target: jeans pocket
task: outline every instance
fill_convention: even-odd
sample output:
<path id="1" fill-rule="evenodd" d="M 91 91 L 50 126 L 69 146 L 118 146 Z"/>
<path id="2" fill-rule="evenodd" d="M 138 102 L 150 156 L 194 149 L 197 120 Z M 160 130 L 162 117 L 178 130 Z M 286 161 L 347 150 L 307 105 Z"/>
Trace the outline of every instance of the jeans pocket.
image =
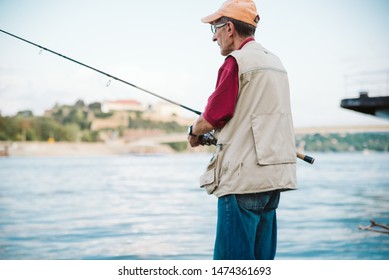
<path id="1" fill-rule="evenodd" d="M 275 209 L 278 207 L 280 196 L 280 192 L 278 191 L 273 191 L 269 192 L 258 193 L 248 194 L 239 194 L 235 195 L 239 206 L 248 210 L 257 211 L 259 211 Z"/>

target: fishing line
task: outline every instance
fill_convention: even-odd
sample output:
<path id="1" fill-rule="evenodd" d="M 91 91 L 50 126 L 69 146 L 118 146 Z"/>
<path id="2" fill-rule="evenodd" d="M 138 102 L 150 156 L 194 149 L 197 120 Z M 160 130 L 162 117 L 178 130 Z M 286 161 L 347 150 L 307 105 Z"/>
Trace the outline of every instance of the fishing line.
<path id="1" fill-rule="evenodd" d="M 105 72 L 69 57 L 57 52 L 35 43 L 13 34 L 8 32 L 1 29 L 0 30 L 0 31 L 10 36 L 20 40 L 37 47 L 41 49 L 40 50 L 39 54 L 41 54 L 43 49 L 44 50 L 68 60 L 99 73 L 104 75 L 111 79 L 118 81 L 130 86 L 147 93 L 165 101 L 190 111 L 198 115 L 201 115 L 202 113 L 198 111 L 169 99 L 143 88 L 124 80 Z M 107 84 L 108 87 L 110 83 L 110 80 Z"/>

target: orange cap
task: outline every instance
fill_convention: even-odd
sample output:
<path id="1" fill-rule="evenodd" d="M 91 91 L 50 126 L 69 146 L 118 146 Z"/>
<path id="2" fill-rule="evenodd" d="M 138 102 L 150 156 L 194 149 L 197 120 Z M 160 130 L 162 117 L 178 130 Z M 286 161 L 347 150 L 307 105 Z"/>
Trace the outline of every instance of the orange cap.
<path id="1" fill-rule="evenodd" d="M 255 3 L 251 0 L 227 0 L 219 9 L 219 10 L 212 14 L 208 16 L 201 19 L 202 22 L 207 23 L 211 23 L 224 16 L 227 17 L 244 22 L 256 27 L 259 20 L 259 16 L 258 16 Z"/>

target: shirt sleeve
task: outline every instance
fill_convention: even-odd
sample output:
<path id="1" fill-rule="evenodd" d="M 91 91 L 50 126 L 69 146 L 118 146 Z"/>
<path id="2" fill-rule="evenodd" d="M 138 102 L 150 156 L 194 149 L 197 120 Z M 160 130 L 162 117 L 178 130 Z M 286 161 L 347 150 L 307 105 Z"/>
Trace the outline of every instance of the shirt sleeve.
<path id="1" fill-rule="evenodd" d="M 216 128 L 221 128 L 233 117 L 237 98 L 239 90 L 239 82 L 238 65 L 234 57 L 230 56 L 226 58 L 226 59 L 223 65 L 219 69 L 217 81 L 215 90 L 209 98 L 204 112 L 203 116 L 210 124 Z"/>

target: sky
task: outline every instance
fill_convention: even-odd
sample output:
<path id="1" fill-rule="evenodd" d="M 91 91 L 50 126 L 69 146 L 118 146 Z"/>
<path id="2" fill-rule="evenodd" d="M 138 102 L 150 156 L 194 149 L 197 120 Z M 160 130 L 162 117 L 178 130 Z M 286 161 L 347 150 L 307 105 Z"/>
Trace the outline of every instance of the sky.
<path id="1" fill-rule="evenodd" d="M 217 72 L 224 60 L 216 43 L 212 41 L 210 26 L 201 22 L 201 18 L 215 12 L 224 1 L 220 0 L 198 0 L 194 1 L 174 0 L 146 0 L 142 1 L 124 0 L 70 0 L 64 1 L 50 0 L 0 0 L 0 29 L 4 30 L 65 55 L 194 109 L 203 111 L 209 96 L 215 87 Z M 291 91 L 291 99 L 295 127 L 379 125 L 389 125 L 387 120 L 343 109 L 339 105 L 342 98 L 358 97 L 359 91 L 369 90 L 371 95 L 389 95 L 389 0 L 256 0 L 256 5 L 261 18 L 255 36 L 256 41 L 280 57 L 288 72 Z M 123 99 L 135 99 L 146 104 L 160 102 L 156 98 L 120 82 L 112 81 L 107 77 L 11 37 L 0 32 L 0 111 L 2 115 L 12 115 L 21 110 L 32 110 L 37 116 L 57 104 L 73 104 L 80 98 L 87 103 Z M 193 113 L 183 110 L 182 114 L 189 117 Z"/>

